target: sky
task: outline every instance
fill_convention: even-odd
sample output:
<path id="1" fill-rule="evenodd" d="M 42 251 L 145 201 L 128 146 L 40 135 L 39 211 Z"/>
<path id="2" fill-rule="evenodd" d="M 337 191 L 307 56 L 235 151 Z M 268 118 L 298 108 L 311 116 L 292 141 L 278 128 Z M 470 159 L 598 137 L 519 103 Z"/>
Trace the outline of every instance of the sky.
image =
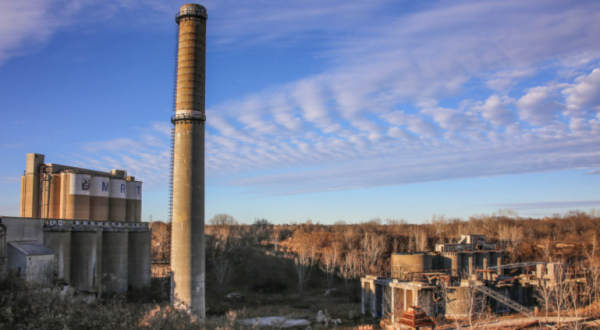
<path id="1" fill-rule="evenodd" d="M 411 223 L 424 223 L 436 215 L 463 218 L 510 209 L 525 217 L 542 217 L 574 210 L 589 211 L 600 206 L 600 1 L 541 0 L 463 1 L 405 1 L 397 0 L 345 1 L 208 0 L 201 3 L 207 8 L 206 143 L 206 219 L 225 212 L 244 224 L 262 218 L 274 223 L 305 222 L 363 222 L 372 219 L 403 219 Z M 0 0 L 0 215 L 18 215 L 20 183 L 27 153 L 44 153 L 47 162 L 101 170 L 124 169 L 144 183 L 142 220 L 168 220 L 170 142 L 177 25 L 173 17 L 185 2 L 161 0 Z"/>

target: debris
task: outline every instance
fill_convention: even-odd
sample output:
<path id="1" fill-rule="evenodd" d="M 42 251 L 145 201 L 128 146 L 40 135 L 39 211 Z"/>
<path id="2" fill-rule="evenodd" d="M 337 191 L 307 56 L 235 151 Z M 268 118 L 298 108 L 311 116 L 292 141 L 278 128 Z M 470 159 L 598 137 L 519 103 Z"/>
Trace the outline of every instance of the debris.
<path id="1" fill-rule="evenodd" d="M 310 321 L 303 319 L 291 319 L 284 317 L 273 316 L 271 317 L 264 317 L 245 319 L 238 320 L 238 323 L 248 326 L 257 327 L 287 328 L 305 326 L 310 326 Z"/>

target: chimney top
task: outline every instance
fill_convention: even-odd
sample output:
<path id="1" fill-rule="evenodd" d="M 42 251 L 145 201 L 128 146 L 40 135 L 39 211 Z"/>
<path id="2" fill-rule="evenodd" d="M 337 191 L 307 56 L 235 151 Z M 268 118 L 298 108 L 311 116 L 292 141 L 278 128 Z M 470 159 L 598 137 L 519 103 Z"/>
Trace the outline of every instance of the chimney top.
<path id="1" fill-rule="evenodd" d="M 187 17 L 196 17 L 201 18 L 206 20 L 207 18 L 207 13 L 206 8 L 200 5 L 196 4 L 186 4 L 181 7 L 179 12 L 176 16 L 176 21 L 179 25 L 179 22 L 182 18 Z"/>

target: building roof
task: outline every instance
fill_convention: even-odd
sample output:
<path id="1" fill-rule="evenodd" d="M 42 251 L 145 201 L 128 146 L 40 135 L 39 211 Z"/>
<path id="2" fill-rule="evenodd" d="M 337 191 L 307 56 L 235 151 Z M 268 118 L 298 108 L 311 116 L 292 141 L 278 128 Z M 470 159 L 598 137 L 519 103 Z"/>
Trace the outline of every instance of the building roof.
<path id="1" fill-rule="evenodd" d="M 10 242 L 7 244 L 15 248 L 26 255 L 30 256 L 33 255 L 52 255 L 55 253 L 38 241 L 18 241 L 14 242 Z"/>

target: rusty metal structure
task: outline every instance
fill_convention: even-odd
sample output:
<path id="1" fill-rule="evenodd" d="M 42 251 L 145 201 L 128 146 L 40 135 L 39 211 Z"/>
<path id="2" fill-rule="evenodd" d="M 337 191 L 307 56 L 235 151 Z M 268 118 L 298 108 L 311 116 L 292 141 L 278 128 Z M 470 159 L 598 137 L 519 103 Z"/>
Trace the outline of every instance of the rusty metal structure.
<path id="1" fill-rule="evenodd" d="M 195 4 L 187 4 L 182 6 L 176 16 L 179 31 L 178 38 L 177 72 L 175 112 L 171 119 L 174 126 L 173 145 L 172 208 L 172 235 L 171 266 L 173 285 L 171 298 L 173 302 L 189 309 L 192 313 L 201 318 L 205 318 L 205 258 L 204 217 L 204 172 L 205 104 L 205 69 L 206 27 L 207 13 L 203 6 Z"/>
<path id="2" fill-rule="evenodd" d="M 418 306 L 410 306 L 403 313 L 399 318 L 397 322 L 398 322 L 401 328 L 418 329 L 422 327 L 430 327 L 433 329 L 435 328 L 435 324 L 429 316 Z"/>

